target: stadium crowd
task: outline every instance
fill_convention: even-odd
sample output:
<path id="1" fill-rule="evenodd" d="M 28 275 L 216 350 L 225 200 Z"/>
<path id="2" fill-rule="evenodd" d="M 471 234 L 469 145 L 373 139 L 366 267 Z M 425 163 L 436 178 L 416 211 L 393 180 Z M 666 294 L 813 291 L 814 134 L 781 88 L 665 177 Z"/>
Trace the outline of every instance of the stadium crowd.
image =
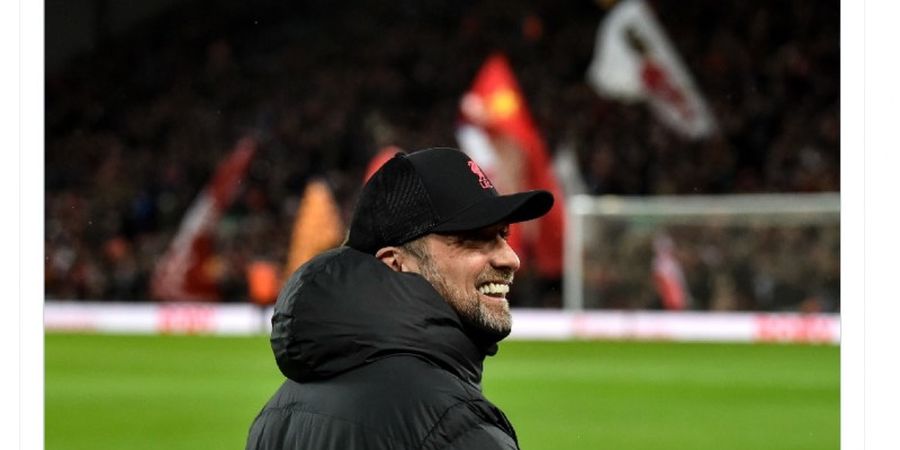
<path id="1" fill-rule="evenodd" d="M 217 227 L 215 275 L 224 301 L 246 301 L 245 265 L 254 260 L 284 261 L 296 207 L 308 178 L 327 178 L 345 215 L 350 211 L 369 159 L 386 144 L 408 149 L 457 144 L 454 137 L 460 99 L 484 59 L 495 50 L 507 54 L 550 151 L 573 148 L 589 193 L 626 195 L 807 192 L 839 191 L 839 3 L 808 0 L 747 2 L 691 1 L 650 3 L 715 114 L 721 128 L 711 139 L 686 140 L 659 124 L 645 106 L 623 104 L 598 96 L 585 81 L 598 26 L 611 2 L 499 1 L 376 2 L 350 1 L 335 9 L 332 2 L 316 0 L 293 5 L 282 2 L 186 2 L 119 35 L 108 36 L 89 52 L 46 75 L 45 289 L 47 299 L 147 301 L 150 273 L 177 230 L 185 212 L 218 163 L 241 136 L 255 136 L 261 144 L 238 198 Z M 781 308 L 759 298 L 722 307 L 749 310 Z M 838 259 L 833 239 L 816 244 L 833 261 Z M 616 307 L 649 307 L 642 299 Z M 831 299 L 823 309 L 839 310 L 839 299 Z M 777 256 L 760 253 L 753 257 L 762 261 Z M 709 302 L 698 302 L 696 308 L 711 308 Z M 556 306 L 539 301 L 527 306 Z M 803 277 L 783 277 L 803 284 Z"/>

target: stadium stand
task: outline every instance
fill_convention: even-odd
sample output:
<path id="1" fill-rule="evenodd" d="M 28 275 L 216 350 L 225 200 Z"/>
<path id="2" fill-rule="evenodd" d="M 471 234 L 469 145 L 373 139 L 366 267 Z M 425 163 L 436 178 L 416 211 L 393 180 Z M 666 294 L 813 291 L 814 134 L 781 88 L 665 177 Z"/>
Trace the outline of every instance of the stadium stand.
<path id="1" fill-rule="evenodd" d="M 103 33 L 94 47 L 46 74 L 45 292 L 48 299 L 147 301 L 152 268 L 179 227 L 183 214 L 237 139 L 252 134 L 261 144 L 237 199 L 217 229 L 214 264 L 209 264 L 223 301 L 244 302 L 249 297 L 244 267 L 254 260 L 285 261 L 296 207 L 308 179 L 327 178 L 345 215 L 351 209 L 367 163 L 379 148 L 392 144 L 408 149 L 456 144 L 454 134 L 460 99 L 486 56 L 502 50 L 509 58 L 549 149 L 574 148 L 589 194 L 636 195 L 807 192 L 839 192 L 839 3 L 808 0 L 745 2 L 650 2 L 720 122 L 721 131 L 705 141 L 684 140 L 659 124 L 643 106 L 622 104 L 597 96 L 584 79 L 607 2 L 510 1 L 350 1 L 335 9 L 332 2 L 316 0 L 288 6 L 285 2 L 182 2 L 117 34 Z M 832 283 L 839 283 L 838 255 L 828 248 L 802 251 L 823 254 Z M 760 310 L 786 307 L 748 298 L 734 309 Z M 820 308 L 839 310 L 839 300 L 833 299 Z M 526 306 L 557 306 L 537 300 Z"/>

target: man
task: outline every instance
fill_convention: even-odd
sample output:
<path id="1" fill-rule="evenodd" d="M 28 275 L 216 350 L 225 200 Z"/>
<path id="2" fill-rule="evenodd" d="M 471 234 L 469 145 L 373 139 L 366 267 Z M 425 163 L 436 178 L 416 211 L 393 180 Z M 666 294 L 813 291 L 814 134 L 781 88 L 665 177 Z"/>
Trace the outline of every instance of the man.
<path id="1" fill-rule="evenodd" d="M 371 177 L 361 191 L 345 246 L 320 255 L 301 267 L 284 286 L 276 303 L 271 341 L 277 364 L 287 379 L 263 409 L 251 427 L 246 449 L 518 449 L 515 431 L 505 415 L 482 395 L 480 386 L 483 359 L 497 352 L 497 342 L 510 334 L 511 320 L 506 296 L 520 261 L 505 239 L 509 224 L 543 216 L 553 205 L 553 195 L 541 190 L 499 196 L 491 182 L 464 153 L 447 147 L 395 155 Z"/>

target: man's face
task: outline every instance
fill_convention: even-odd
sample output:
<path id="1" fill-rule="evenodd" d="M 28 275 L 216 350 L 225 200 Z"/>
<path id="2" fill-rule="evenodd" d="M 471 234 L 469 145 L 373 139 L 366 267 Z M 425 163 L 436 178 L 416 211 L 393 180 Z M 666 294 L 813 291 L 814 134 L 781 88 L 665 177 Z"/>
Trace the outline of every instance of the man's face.
<path id="1" fill-rule="evenodd" d="M 479 330 L 500 340 L 511 331 L 511 317 L 506 297 L 514 275 L 520 264 L 519 258 L 506 241 L 509 226 L 501 224 L 463 233 L 426 235 L 423 239 L 427 257 L 418 259 L 417 271 L 426 278 L 457 312 L 463 321 Z"/>

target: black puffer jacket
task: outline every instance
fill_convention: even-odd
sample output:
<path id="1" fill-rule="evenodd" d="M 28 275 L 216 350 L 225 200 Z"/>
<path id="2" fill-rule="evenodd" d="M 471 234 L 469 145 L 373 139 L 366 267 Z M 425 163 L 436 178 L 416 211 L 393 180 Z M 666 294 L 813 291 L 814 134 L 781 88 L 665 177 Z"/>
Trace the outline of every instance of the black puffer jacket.
<path id="1" fill-rule="evenodd" d="M 285 285 L 276 303 L 271 341 L 277 364 L 287 379 L 261 411 L 251 427 L 246 448 L 250 450 L 301 449 L 518 449 L 514 429 L 503 413 L 482 395 L 480 385 L 483 358 L 496 352 L 496 343 L 477 343 L 464 330 L 455 312 L 422 276 L 395 272 L 372 256 L 346 247 L 322 254 L 302 267 Z"/>

